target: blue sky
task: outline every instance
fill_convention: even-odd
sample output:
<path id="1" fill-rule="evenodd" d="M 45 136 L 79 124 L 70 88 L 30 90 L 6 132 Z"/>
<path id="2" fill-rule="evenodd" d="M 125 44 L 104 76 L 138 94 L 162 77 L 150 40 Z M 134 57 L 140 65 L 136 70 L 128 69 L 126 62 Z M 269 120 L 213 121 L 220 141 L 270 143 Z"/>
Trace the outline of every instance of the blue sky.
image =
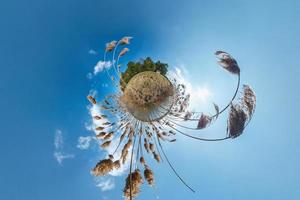
<path id="1" fill-rule="evenodd" d="M 125 176 L 114 178 L 115 189 L 103 192 L 98 188 L 89 172 L 97 160 L 104 155 L 94 146 L 85 151 L 76 148 L 79 136 L 92 136 L 92 131 L 86 130 L 85 124 L 90 118 L 87 108 L 86 96 L 92 88 L 96 88 L 101 96 L 111 92 L 111 87 L 101 87 L 108 82 L 104 74 L 99 74 L 94 80 L 89 80 L 86 75 L 92 71 L 96 63 L 103 58 L 99 55 L 92 55 L 88 53 L 91 48 L 102 54 L 104 45 L 107 41 L 129 35 L 134 37 L 128 59 L 137 59 L 147 56 L 166 62 L 172 67 L 180 67 L 186 70 L 186 78 L 195 86 L 204 84 L 213 92 L 213 100 L 221 104 L 229 99 L 235 84 L 235 77 L 229 75 L 217 67 L 213 53 L 217 50 L 229 51 L 239 62 L 242 73 L 242 82 L 252 85 L 257 94 L 257 111 L 252 122 L 242 136 L 238 139 L 217 143 L 206 143 L 180 137 L 176 144 L 166 144 L 166 151 L 179 172 L 196 190 L 195 194 L 191 193 L 179 183 L 166 164 L 153 165 L 157 186 L 153 189 L 144 184 L 139 200 L 160 199 L 246 200 L 255 199 L 293 200 L 299 199 L 300 137 L 298 129 L 300 98 L 299 87 L 300 27 L 300 2 L 295 0 L 279 1 L 240 0 L 216 1 L 155 1 L 113 1 L 93 0 L 89 1 L 67 0 L 56 2 L 48 0 L 19 1 L 1 1 L 0 8 L 0 92 L 1 121 L 0 170 L 0 200 L 46 200 L 121 199 Z M 65 159 L 61 165 L 54 158 L 55 147 L 53 138 L 60 131 L 64 142 L 58 149 L 66 155 L 71 155 L 70 159 Z M 207 134 L 226 133 L 225 117 L 207 130 Z"/>

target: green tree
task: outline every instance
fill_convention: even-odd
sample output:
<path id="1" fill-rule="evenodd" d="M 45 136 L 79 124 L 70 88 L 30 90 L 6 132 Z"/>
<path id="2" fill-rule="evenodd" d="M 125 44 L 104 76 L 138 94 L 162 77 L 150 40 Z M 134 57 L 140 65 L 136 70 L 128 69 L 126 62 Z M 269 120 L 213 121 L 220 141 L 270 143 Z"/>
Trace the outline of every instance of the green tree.
<path id="1" fill-rule="evenodd" d="M 168 64 L 164 63 L 159 62 L 161 61 L 153 62 L 153 60 L 149 57 L 148 57 L 140 62 L 134 62 L 132 61 L 128 62 L 126 71 L 125 72 L 121 74 L 121 78 L 120 82 L 121 90 L 124 91 L 125 87 L 132 77 L 141 72 L 148 71 L 160 72 L 163 76 L 164 75 L 167 73 Z"/>

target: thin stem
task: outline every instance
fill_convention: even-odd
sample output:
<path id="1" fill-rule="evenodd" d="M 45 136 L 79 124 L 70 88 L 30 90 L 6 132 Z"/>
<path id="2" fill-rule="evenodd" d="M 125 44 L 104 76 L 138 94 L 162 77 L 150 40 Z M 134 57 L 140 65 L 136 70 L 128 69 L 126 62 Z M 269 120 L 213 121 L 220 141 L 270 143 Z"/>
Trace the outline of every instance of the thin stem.
<path id="1" fill-rule="evenodd" d="M 130 200 L 132 200 L 132 165 L 133 161 L 132 157 L 133 159 L 134 147 L 135 147 L 136 135 L 134 138 L 134 142 L 133 143 L 131 155 L 130 166 L 130 176 L 129 180 L 130 184 Z"/>
<path id="2" fill-rule="evenodd" d="M 141 138 L 141 134 L 139 134 L 139 140 L 137 146 L 138 146 L 136 158 L 136 170 L 138 167 L 139 160 L 139 156 L 140 152 L 139 154 L 140 150 L 140 144 L 139 146 Z"/>
<path id="3" fill-rule="evenodd" d="M 159 139 L 157 137 L 159 145 L 162 152 L 168 164 L 175 174 L 183 184 L 193 192 L 195 193 L 195 190 L 192 189 L 180 176 L 174 168 L 172 164 L 170 162 L 167 156 L 164 151 Z"/>
<path id="4" fill-rule="evenodd" d="M 106 68 L 106 55 L 107 51 L 105 51 L 104 54 L 104 60 L 103 58 L 104 62 L 103 60 L 104 64 L 104 68 L 109 78 L 112 82 L 115 87 L 116 86 L 118 85 L 114 85 L 115 83 L 114 79 L 113 81 L 112 78 L 112 77 L 109 72 Z"/>
<path id="5" fill-rule="evenodd" d="M 209 117 L 213 118 L 219 115 L 225 111 L 232 103 L 236 97 L 239 89 L 240 83 L 240 74 L 238 74 L 238 81 L 236 89 L 234 94 L 232 98 L 228 104 L 220 111 L 216 114 Z M 173 115 L 171 114 L 173 116 L 180 119 L 184 119 L 186 121 L 197 121 L 200 119 L 196 118 L 186 119 L 182 117 Z M 192 112 L 195 113 L 202 113 L 200 112 Z M 164 109 L 166 108 L 161 107 Z"/>
<path id="6" fill-rule="evenodd" d="M 117 63 L 116 61 L 117 65 L 115 65 L 115 55 L 118 45 L 119 47 L 120 41 L 121 40 L 119 40 L 116 45 L 113 52 L 113 67 L 115 72 L 119 78 L 121 78 L 118 72 L 120 71 L 116 69 L 118 68 L 118 65 L 118 61 Z M 119 55 L 117 59 L 119 60 Z"/>
<path id="7" fill-rule="evenodd" d="M 123 138 L 121 141 L 121 137 L 119 141 L 119 142 L 114 152 L 113 151 L 113 155 L 114 155 L 120 146 L 123 140 Z M 126 132 L 131 129 L 126 128 L 123 133 L 123 135 L 125 131 Z M 130 123 L 128 121 L 128 124 L 127 122 L 125 126 Z M 132 122 L 132 119 L 131 120 Z M 123 128 L 124 128 L 124 127 L 123 126 Z M 126 133 L 125 132 L 125 134 L 126 134 Z"/>
<path id="8" fill-rule="evenodd" d="M 169 125 L 166 125 L 178 132 L 181 133 L 181 134 L 191 138 L 203 141 L 220 141 L 225 140 L 231 138 L 227 136 L 223 138 L 215 138 L 213 139 L 201 138 L 187 134 Z"/>
<path id="9" fill-rule="evenodd" d="M 231 100 L 227 105 L 227 106 L 223 108 L 220 112 L 210 117 L 213 118 L 224 112 L 232 103 L 236 97 L 237 94 L 239 89 L 240 83 L 240 72 L 238 75 L 238 82 L 235 93 L 234 94 Z"/>

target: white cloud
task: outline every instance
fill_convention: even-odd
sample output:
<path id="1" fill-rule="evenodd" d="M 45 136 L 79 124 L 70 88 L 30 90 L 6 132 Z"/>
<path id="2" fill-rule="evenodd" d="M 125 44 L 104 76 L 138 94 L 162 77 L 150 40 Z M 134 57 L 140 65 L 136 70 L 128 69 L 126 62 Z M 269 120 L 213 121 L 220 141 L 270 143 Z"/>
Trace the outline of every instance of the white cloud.
<path id="1" fill-rule="evenodd" d="M 92 55 L 96 55 L 98 53 L 93 49 L 91 49 L 87 52 Z"/>
<path id="2" fill-rule="evenodd" d="M 115 184 L 113 179 L 111 178 L 95 178 L 96 186 L 100 188 L 102 192 L 103 191 L 107 191 L 111 190 L 115 188 Z"/>
<path id="3" fill-rule="evenodd" d="M 91 72 L 87 74 L 87 78 L 90 79 L 91 79 L 99 73 L 103 71 L 105 69 L 109 69 L 113 64 L 113 62 L 111 61 L 105 61 L 99 60 L 101 61 L 98 61 L 96 65 L 95 65 L 93 69 L 93 73 L 91 73 Z"/>
<path id="4" fill-rule="evenodd" d="M 63 144 L 62 131 L 58 129 L 55 131 L 54 142 L 55 149 L 59 149 L 63 147 Z"/>
<path id="5" fill-rule="evenodd" d="M 74 158 L 74 155 L 72 154 L 66 154 L 62 152 L 54 152 L 54 156 L 57 161 L 61 166 L 62 164 L 65 159 L 69 159 Z"/>
<path id="6" fill-rule="evenodd" d="M 104 87 L 108 87 L 108 84 L 106 83 L 102 83 L 101 86 Z"/>
<path id="7" fill-rule="evenodd" d="M 88 73 L 86 77 L 89 79 L 92 79 L 93 78 L 93 74 L 92 73 Z"/>
<path id="8" fill-rule="evenodd" d="M 89 148 L 91 143 L 91 142 L 94 138 L 90 136 L 84 137 L 85 136 L 80 136 L 78 139 L 77 149 L 78 148 L 82 150 L 85 150 Z"/>
<path id="9" fill-rule="evenodd" d="M 213 94 L 209 88 L 206 84 L 200 85 L 191 84 L 191 82 L 186 78 L 188 74 L 187 70 L 183 67 L 185 66 L 179 66 L 181 67 L 177 67 L 173 70 L 168 71 L 168 76 L 169 76 L 176 79 L 178 83 L 181 83 L 185 85 L 186 87 L 186 92 L 190 94 L 190 108 L 195 109 L 199 108 L 199 105 L 204 105 L 212 99 Z"/>
<path id="10" fill-rule="evenodd" d="M 66 153 L 62 150 L 64 150 L 64 142 L 62 132 L 62 131 L 58 129 L 55 131 L 54 138 L 54 148 L 55 150 L 53 156 L 54 154 L 54 157 L 61 166 L 64 160 L 74 158 L 74 156 L 75 155 Z"/>
<path id="11" fill-rule="evenodd" d="M 93 74 L 96 75 L 102 71 L 105 69 L 103 68 L 109 69 L 112 65 L 113 63 L 110 61 L 102 61 L 100 60 L 96 65 L 94 68 L 94 70 Z"/>

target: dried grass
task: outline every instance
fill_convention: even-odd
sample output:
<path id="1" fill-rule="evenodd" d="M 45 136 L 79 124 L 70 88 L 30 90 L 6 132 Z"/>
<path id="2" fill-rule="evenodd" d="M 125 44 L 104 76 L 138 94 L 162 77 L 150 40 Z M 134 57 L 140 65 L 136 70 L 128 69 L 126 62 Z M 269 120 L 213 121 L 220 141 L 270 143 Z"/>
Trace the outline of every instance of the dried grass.
<path id="1" fill-rule="evenodd" d="M 107 174 L 112 170 L 114 165 L 113 166 L 113 161 L 109 159 L 105 159 L 100 161 L 99 161 L 91 172 L 94 176 L 103 176 Z"/>
<path id="2" fill-rule="evenodd" d="M 144 157 L 140 157 L 140 163 L 144 165 L 145 165 L 145 161 Z"/>
<path id="3" fill-rule="evenodd" d="M 203 129 L 207 127 L 211 122 L 211 118 L 208 116 L 202 113 L 200 118 L 198 122 L 197 129 Z"/>
<path id="4" fill-rule="evenodd" d="M 131 200 L 130 194 L 133 197 L 131 198 L 136 198 L 140 192 L 140 188 L 143 183 L 143 180 L 140 172 L 139 169 L 136 169 L 135 171 L 127 176 L 125 186 L 123 191 L 125 199 L 126 200 Z"/>
<path id="5" fill-rule="evenodd" d="M 149 148 L 149 144 L 146 138 L 144 138 L 144 146 L 147 152 L 149 153 L 150 152 Z"/>
<path id="6" fill-rule="evenodd" d="M 154 175 L 151 169 L 147 166 L 146 165 L 144 172 L 144 176 L 146 180 L 150 186 L 154 186 Z"/>
<path id="7" fill-rule="evenodd" d="M 120 57 L 126 54 L 129 50 L 128 48 L 123 48 L 119 54 L 119 58 Z"/>
<path id="8" fill-rule="evenodd" d="M 155 160 L 159 163 L 160 163 L 160 159 L 161 160 L 159 155 L 154 151 L 152 152 Z"/>
<path id="9" fill-rule="evenodd" d="M 119 169 L 121 165 L 120 160 L 117 160 L 113 162 L 113 165 L 115 169 Z"/>
<path id="10" fill-rule="evenodd" d="M 113 132 L 111 132 L 106 135 L 105 136 L 103 139 L 106 140 L 111 139 L 113 135 Z"/>
<path id="11" fill-rule="evenodd" d="M 219 106 L 217 104 L 213 103 L 215 110 L 216 114 L 215 115 L 215 120 L 218 118 L 219 114 Z"/>
<path id="12" fill-rule="evenodd" d="M 245 124 L 247 120 L 247 115 L 241 106 L 242 105 L 236 104 L 235 105 L 231 105 L 229 113 L 229 116 L 227 124 L 227 133 L 229 137 L 234 138 L 235 138 L 241 135 L 245 127 Z"/>
<path id="13" fill-rule="evenodd" d="M 219 59 L 218 63 L 219 63 L 220 67 L 221 66 L 226 70 L 233 74 L 238 74 L 240 73 L 240 69 L 238 65 L 236 60 L 235 59 L 231 57 L 231 55 L 225 52 L 221 51 L 217 51 L 215 54 Z"/>
<path id="14" fill-rule="evenodd" d="M 102 139 L 106 134 L 106 132 L 101 132 L 97 134 L 96 137 Z"/>
<path id="15" fill-rule="evenodd" d="M 132 141 L 130 138 L 128 141 L 124 146 L 121 153 L 122 163 L 124 164 L 126 162 L 127 156 L 129 152 L 129 149 L 132 145 Z"/>
<path id="16" fill-rule="evenodd" d="M 105 129 L 104 127 L 98 126 L 100 127 L 96 127 L 95 130 L 97 131 L 101 131 Z"/>
<path id="17" fill-rule="evenodd" d="M 113 40 L 115 41 L 112 41 L 106 44 L 106 49 L 104 49 L 108 52 L 112 51 L 115 47 L 117 43 L 117 41 Z"/>
<path id="18" fill-rule="evenodd" d="M 119 42 L 120 45 L 125 45 L 130 44 L 130 39 L 131 41 L 132 37 L 125 36 L 127 37 L 123 37 Z"/>
<path id="19" fill-rule="evenodd" d="M 254 92 L 250 86 L 246 85 L 244 85 L 243 88 L 243 96 L 241 100 L 241 102 L 245 107 L 247 110 L 249 118 L 251 118 L 255 110 L 256 104 L 256 96 Z"/>
<path id="20" fill-rule="evenodd" d="M 95 98 L 90 95 L 88 95 L 87 98 L 92 104 L 96 105 L 97 103 L 95 99 Z"/>
<path id="21" fill-rule="evenodd" d="M 101 120 L 101 117 L 99 116 L 94 116 L 93 118 L 96 120 Z"/>
<path id="22" fill-rule="evenodd" d="M 107 148 L 111 143 L 111 141 L 107 141 L 101 144 L 101 148 Z"/>

